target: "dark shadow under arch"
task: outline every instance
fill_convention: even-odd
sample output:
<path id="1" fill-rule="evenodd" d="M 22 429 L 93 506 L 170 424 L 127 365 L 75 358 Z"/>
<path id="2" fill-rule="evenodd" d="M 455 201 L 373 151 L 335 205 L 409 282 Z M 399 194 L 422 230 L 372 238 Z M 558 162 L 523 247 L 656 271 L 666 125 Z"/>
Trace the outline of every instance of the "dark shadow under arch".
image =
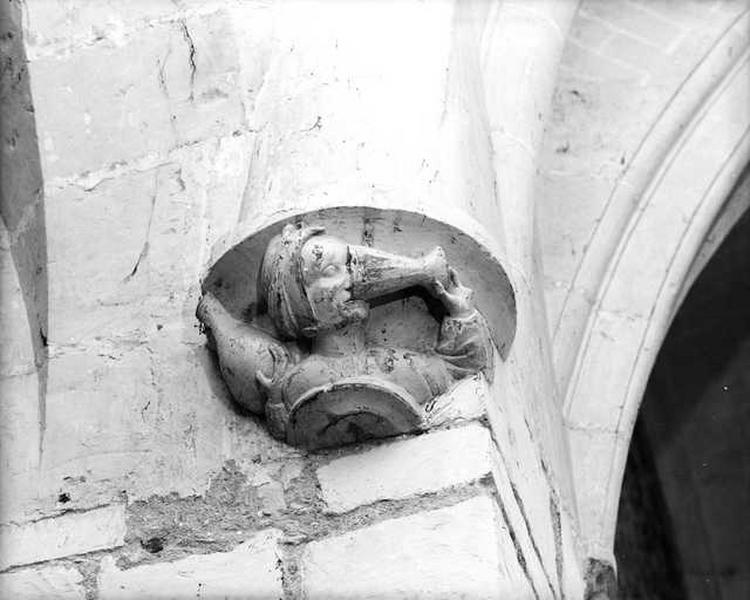
<path id="1" fill-rule="evenodd" d="M 729 599 L 750 597 L 750 446 L 750 280 L 750 210 L 739 219 L 696 280 L 676 314 L 653 369 L 635 428 L 622 488 L 615 545 L 621 598 Z"/>

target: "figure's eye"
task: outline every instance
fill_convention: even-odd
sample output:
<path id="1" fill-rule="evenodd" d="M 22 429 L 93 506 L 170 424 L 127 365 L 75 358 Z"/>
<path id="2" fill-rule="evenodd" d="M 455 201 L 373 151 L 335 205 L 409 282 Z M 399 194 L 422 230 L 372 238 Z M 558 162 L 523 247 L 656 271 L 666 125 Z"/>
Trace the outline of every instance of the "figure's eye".
<path id="1" fill-rule="evenodd" d="M 324 276 L 333 276 L 337 274 L 338 272 L 338 266 L 334 264 L 330 264 L 324 268 L 322 272 Z"/>

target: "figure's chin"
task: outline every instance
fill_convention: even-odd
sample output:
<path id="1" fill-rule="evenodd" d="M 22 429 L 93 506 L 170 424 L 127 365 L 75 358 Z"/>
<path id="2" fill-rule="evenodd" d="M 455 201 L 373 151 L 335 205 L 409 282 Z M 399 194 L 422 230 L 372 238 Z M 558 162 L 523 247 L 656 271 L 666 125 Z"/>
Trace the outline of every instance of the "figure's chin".
<path id="1" fill-rule="evenodd" d="M 341 328 L 353 323 L 361 322 L 367 319 L 369 315 L 369 305 L 366 301 L 349 299 L 348 300 L 337 303 L 335 310 L 324 316 L 319 313 L 317 315 L 318 319 L 317 326 L 318 331 L 328 331 Z"/>

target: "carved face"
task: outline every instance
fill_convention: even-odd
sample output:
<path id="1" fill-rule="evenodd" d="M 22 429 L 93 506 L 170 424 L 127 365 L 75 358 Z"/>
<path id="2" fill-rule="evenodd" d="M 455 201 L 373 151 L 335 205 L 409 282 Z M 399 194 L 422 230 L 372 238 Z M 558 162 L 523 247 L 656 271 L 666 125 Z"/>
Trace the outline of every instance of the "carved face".
<path id="1" fill-rule="evenodd" d="M 349 249 L 346 243 L 334 237 L 323 235 L 313 237 L 306 242 L 300 253 L 302 264 L 303 281 L 307 296 L 320 329 L 330 329 L 367 318 L 369 306 L 365 301 L 352 299 L 352 279 L 349 267 Z"/>

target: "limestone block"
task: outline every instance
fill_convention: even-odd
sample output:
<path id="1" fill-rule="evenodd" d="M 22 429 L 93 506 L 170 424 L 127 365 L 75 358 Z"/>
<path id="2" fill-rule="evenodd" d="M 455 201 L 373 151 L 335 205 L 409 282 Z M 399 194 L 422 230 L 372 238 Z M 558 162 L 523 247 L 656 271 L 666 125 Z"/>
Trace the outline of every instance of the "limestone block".
<path id="1" fill-rule="evenodd" d="M 647 40 L 653 46 L 658 49 L 667 47 L 684 33 L 684 29 L 675 23 L 673 18 L 663 18 L 655 17 L 654 13 L 649 10 L 643 10 L 634 3 L 613 3 L 587 2 L 582 12 L 586 16 L 593 17 L 601 22 L 612 25 L 620 30 L 624 30 L 629 34 Z M 672 10 L 669 14 L 683 12 L 680 10 Z M 659 5 L 659 2 L 649 2 L 649 7 L 653 4 Z M 685 2 L 688 7 L 692 2 Z"/>
<path id="2" fill-rule="evenodd" d="M 2 302 L 0 302 L 0 377 L 15 374 L 26 373 L 34 369 L 34 363 L 35 359 L 25 302 L 19 279 L 18 273 L 10 249 L 10 243 L 9 234 L 3 221 L 0 221 L 0 288 L 2 292 Z"/>
<path id="3" fill-rule="evenodd" d="M 553 588 L 557 594 L 560 584 L 556 575 L 557 561 L 563 558 L 561 552 L 554 539 L 554 524 L 550 507 L 552 499 L 556 493 L 552 486 L 559 483 L 547 477 L 547 466 L 543 464 L 538 441 L 539 435 L 531 428 L 526 406 L 518 389 L 519 383 L 513 380 L 519 374 L 501 371 L 496 379 L 497 400 L 487 403 L 487 413 L 499 451 L 496 455 L 500 460 L 496 461 L 494 475 L 500 498 L 528 563 L 529 569 L 539 593 L 550 593 Z M 561 462 L 562 457 L 554 457 Z"/>
<path id="4" fill-rule="evenodd" d="M 574 531 L 577 526 L 575 519 L 566 511 L 560 510 L 559 516 L 560 522 L 559 541 L 556 541 L 560 558 L 557 569 L 557 575 L 562 590 L 567 598 L 583 598 L 585 585 L 580 563 L 578 557 L 577 543 Z"/>
<path id="5" fill-rule="evenodd" d="M 109 497 L 126 487 L 131 498 L 177 491 L 184 494 L 201 493 L 211 471 L 222 464 L 222 445 L 227 409 L 213 394 L 195 350 L 174 342 L 174 338 L 165 333 L 164 339 L 153 340 L 148 347 L 99 349 L 97 356 L 76 351 L 50 360 L 50 379 L 47 400 L 47 432 L 45 438 L 43 469 L 43 493 L 54 495 L 58 486 L 69 478 L 86 477 L 86 484 L 71 494 L 72 506 L 85 505 L 92 490 L 108 491 Z"/>
<path id="6" fill-rule="evenodd" d="M 178 145 L 194 142 L 205 137 L 222 135 L 237 129 L 243 121 L 242 104 L 236 86 L 238 66 L 230 23 L 224 11 L 163 23 L 136 31 L 118 44 L 97 44 L 80 47 L 69 53 L 41 57 L 29 64 L 43 167 L 46 179 L 62 178 L 119 164 L 150 154 L 162 155 Z"/>
<path id="7" fill-rule="evenodd" d="M 318 469 L 317 475 L 325 502 L 332 512 L 341 513 L 379 500 L 403 498 L 413 495 L 432 492 L 477 480 L 491 472 L 492 443 L 487 429 L 479 424 L 472 424 L 461 428 L 430 433 L 377 447 L 361 453 L 339 458 Z"/>
<path id="8" fill-rule="evenodd" d="M 449 391 L 437 397 L 426 412 L 426 419 L 429 427 L 434 427 L 449 423 L 464 421 L 478 420 L 485 414 L 488 395 L 490 391 L 489 386 L 484 376 L 478 375 L 460 381 Z"/>
<path id="9" fill-rule="evenodd" d="M 116 567 L 112 558 L 108 557 L 103 560 L 99 580 L 100 599 L 105 600 L 160 597 L 165 600 L 170 599 L 178 600 L 191 597 L 238 599 L 254 598 L 261 599 L 275 599 L 283 597 L 277 542 L 279 531 L 268 530 L 250 539 L 230 552 L 193 556 L 175 562 L 151 564 L 123 571 Z"/>
<path id="10" fill-rule="evenodd" d="M 34 495 L 34 485 L 39 463 L 40 437 L 39 392 L 39 382 L 37 372 L 5 378 L 0 378 L 0 464 L 0 522 L 7 522 L 24 504 L 24 499 Z"/>
<path id="11" fill-rule="evenodd" d="M 390 520 L 343 535 L 311 543 L 304 552 L 302 569 L 303 591 L 310 600 L 334 598 L 380 599 L 461 598 L 476 600 L 486 598 L 534 598 L 533 593 L 518 562 L 512 541 L 493 500 L 488 497 L 478 497 L 453 506 L 398 519 Z"/>
<path id="12" fill-rule="evenodd" d="M 89 552 L 121 546 L 124 542 L 125 528 L 125 508 L 123 504 L 116 504 L 83 512 L 70 513 L 29 523 L 8 525 L 0 528 L 0 569 Z"/>
<path id="13" fill-rule="evenodd" d="M 137 10 L 129 9 L 115 0 L 82 0 L 73 4 L 64 0 L 32 0 L 24 4 L 24 35 L 27 46 L 27 53 L 32 60 L 38 55 L 57 53 L 74 46 L 102 42 L 113 44 L 121 43 L 129 31 L 137 27 L 142 27 L 151 21 L 165 17 L 177 11 L 176 5 L 168 0 L 152 0 L 138 4 Z"/>
<path id="14" fill-rule="evenodd" d="M 158 390 L 153 384 L 151 354 L 144 348 L 138 346 L 135 350 L 111 352 L 102 351 L 100 356 L 91 356 L 84 352 L 73 352 L 50 359 L 47 399 L 47 431 L 45 437 L 43 469 L 57 481 L 69 476 L 86 475 L 89 480 L 100 478 L 114 478 L 134 471 L 154 447 L 151 405 L 157 410 L 159 395 Z M 171 437 L 170 427 L 162 427 L 161 442 Z"/>
<path id="15" fill-rule="evenodd" d="M 266 78 L 270 65 L 273 47 L 272 34 L 274 24 L 275 2 L 249 2 L 235 3 L 226 7 L 233 28 L 239 63 L 239 78 L 237 84 L 245 106 L 245 112 L 249 127 L 257 130 L 265 124 L 255 119 L 255 108 L 259 95 L 264 89 Z"/>
<path id="16" fill-rule="evenodd" d="M 27 600 L 46 600 L 53 598 L 60 600 L 85 600 L 85 591 L 82 585 L 82 576 L 77 570 L 59 566 L 32 569 L 26 569 L 0 575 L 0 598 Z"/>
<path id="17" fill-rule="evenodd" d="M 9 233 L 0 219 L 0 399 L 0 498 L 0 523 L 6 513 L 11 478 L 20 473 L 29 473 L 38 463 L 39 431 L 39 381 L 36 369 L 34 351 L 25 302 L 16 267 L 10 249 Z"/>
<path id="18" fill-rule="evenodd" d="M 130 501 L 174 493 L 184 496 L 204 495 L 211 478 L 227 460 L 236 458 L 250 478 L 263 463 L 282 460 L 293 453 L 291 448 L 272 439 L 259 422 L 236 414 L 228 403 L 220 381 L 211 375 L 215 368 L 212 357 L 205 348 L 182 342 L 183 326 L 166 326 L 142 343 L 115 340 L 85 349 L 72 349 L 50 359 L 47 401 L 47 421 L 41 469 L 34 469 L 31 474 L 40 478 L 38 484 L 9 487 L 12 503 L 14 520 L 29 520 L 62 508 L 81 510 L 111 502 L 125 489 Z M 277 487 L 270 484 L 262 486 L 263 506 L 272 511 L 280 508 L 283 500 Z M 58 497 L 64 491 L 70 498 L 63 506 L 59 504 Z"/>
<path id="19" fill-rule="evenodd" d="M 50 293 L 50 344 L 76 344 L 92 338 L 113 339 L 143 339 L 145 333 L 153 333 L 156 327 L 171 321 L 192 323 L 197 291 L 197 277 L 207 245 L 231 229 L 237 211 L 248 170 L 248 136 L 230 136 L 200 143 L 174 151 L 169 162 L 140 171 L 127 171 L 103 180 L 99 177 L 92 181 L 89 188 L 72 185 L 48 191 L 47 211 Z"/>
<path id="20" fill-rule="evenodd" d="M 47 206 L 48 251 L 49 255 L 50 339 L 51 343 L 73 343 L 94 335 L 107 335 L 115 327 L 124 329 L 122 321 L 133 319 L 129 314 L 123 314 L 122 306 L 147 293 L 143 280 L 131 277 L 148 237 L 151 209 L 159 194 L 158 171 L 133 174 L 105 184 L 89 193 L 73 185 L 50 197 Z"/>

